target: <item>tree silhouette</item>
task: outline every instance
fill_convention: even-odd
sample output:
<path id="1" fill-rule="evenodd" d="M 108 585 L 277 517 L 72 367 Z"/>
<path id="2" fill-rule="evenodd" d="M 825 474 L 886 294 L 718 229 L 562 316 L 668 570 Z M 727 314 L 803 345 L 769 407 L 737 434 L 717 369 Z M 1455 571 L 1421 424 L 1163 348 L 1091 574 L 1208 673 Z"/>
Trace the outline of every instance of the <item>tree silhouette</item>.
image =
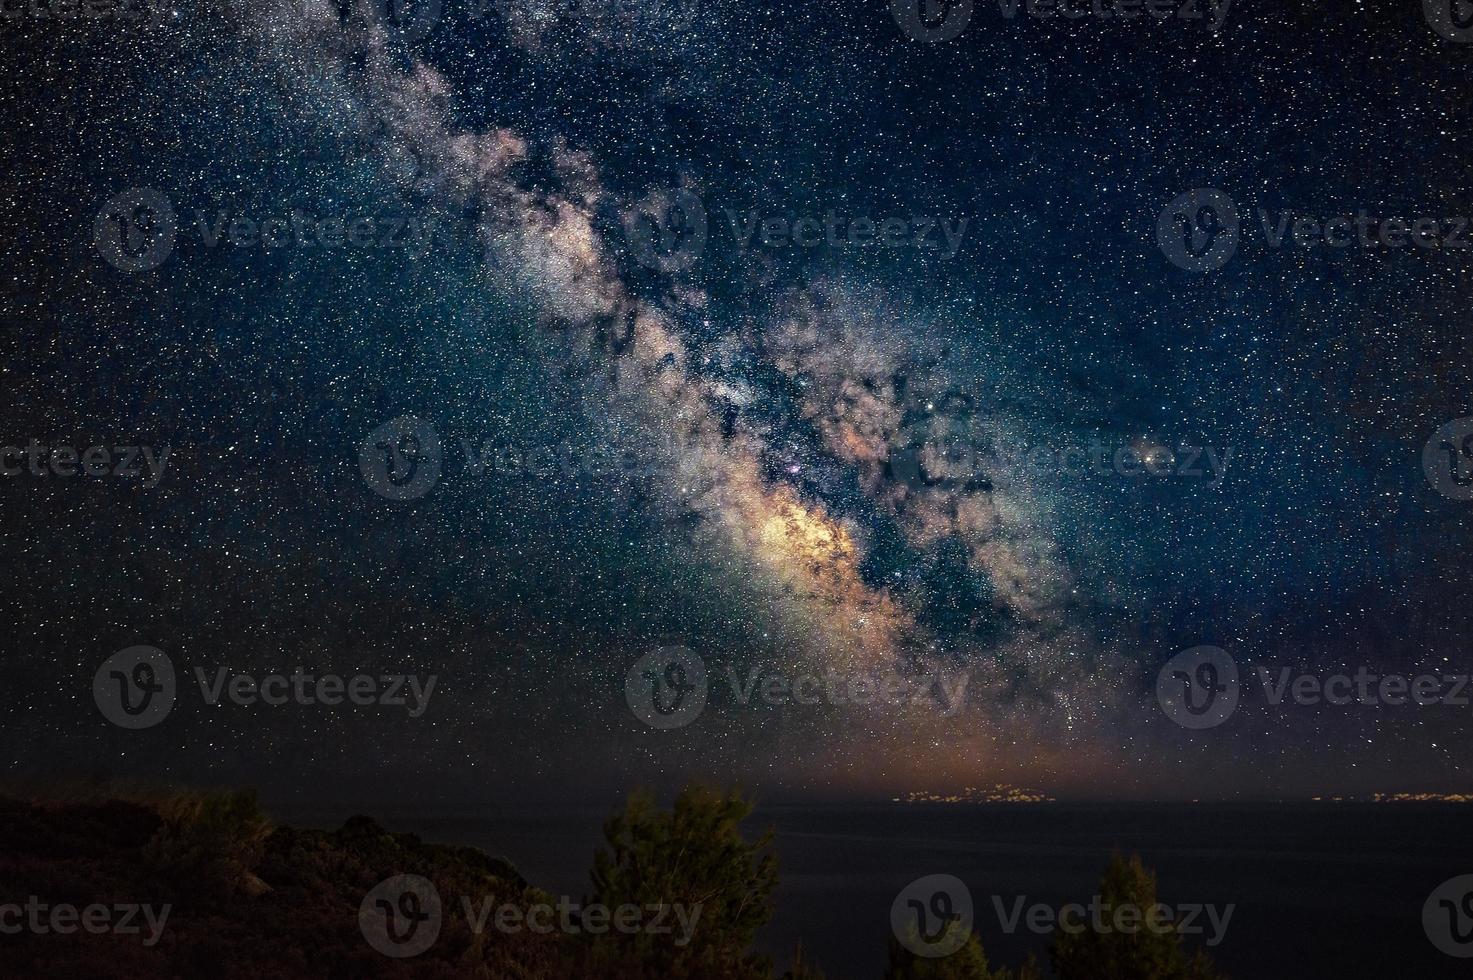
<path id="1" fill-rule="evenodd" d="M 616 947 L 621 958 L 631 954 L 666 977 L 715 976 L 726 978 L 770 976 L 770 963 L 749 952 L 757 930 L 773 916 L 771 896 L 777 882 L 776 857 L 767 852 L 773 838 L 770 831 L 751 843 L 742 836 L 739 826 L 753 811 L 753 804 L 735 792 L 725 793 L 691 785 L 680 793 L 670 811 L 660 811 L 647 793 L 633 793 L 622 812 L 609 819 L 604 826 L 605 847 L 596 853 L 592 873 L 594 892 L 591 900 L 612 908 L 622 905 L 682 907 L 697 918 L 686 945 L 676 945 L 676 936 L 645 931 L 630 934 L 611 931 L 590 940 L 596 945 Z"/>
<path id="2" fill-rule="evenodd" d="M 1051 947 L 1052 964 L 1059 980 L 1223 980 L 1208 957 L 1201 950 L 1189 957 L 1184 949 L 1180 932 L 1173 926 L 1154 930 L 1143 927 L 1131 932 L 1108 928 L 1097 930 L 1087 921 L 1083 930 L 1060 929 Z M 1135 854 L 1128 861 L 1118 854 L 1113 855 L 1103 877 L 1099 891 L 1102 920 L 1113 921 L 1115 908 L 1133 908 L 1142 914 L 1157 904 L 1156 879 Z"/>

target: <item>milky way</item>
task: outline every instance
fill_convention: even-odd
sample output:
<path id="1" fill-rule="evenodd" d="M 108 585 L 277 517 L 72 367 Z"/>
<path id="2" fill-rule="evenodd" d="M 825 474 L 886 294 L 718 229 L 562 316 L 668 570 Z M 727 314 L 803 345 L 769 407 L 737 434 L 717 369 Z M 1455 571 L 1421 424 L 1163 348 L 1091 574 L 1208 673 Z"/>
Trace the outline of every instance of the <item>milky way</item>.
<path id="1" fill-rule="evenodd" d="M 173 445 L 176 475 L 151 496 L 9 482 L 9 545 L 35 556 L 34 576 L 9 595 L 22 627 L 25 704 L 85 713 L 75 680 L 127 642 L 157 644 L 191 662 L 393 664 L 441 671 L 443 711 L 418 730 L 335 716 L 288 721 L 189 714 L 152 744 L 179 777 L 234 759 L 243 777 L 286 759 L 310 782 L 390 766 L 405 779 L 450 775 L 501 784 L 728 774 L 796 791 L 909 792 L 998 779 L 1065 792 L 1191 795 L 1315 788 L 1346 776 L 1379 789 L 1447 787 L 1466 779 L 1454 717 L 1244 711 L 1230 740 L 1195 739 L 1164 719 L 1154 691 L 1158 668 L 1182 649 L 1212 643 L 1248 660 L 1404 669 L 1452 663 L 1467 515 L 1430 491 L 1417 460 L 1433 429 L 1468 412 L 1467 263 L 1447 255 L 1275 251 L 1246 237 L 1232 265 L 1207 277 L 1182 274 L 1156 240 L 1161 206 L 1192 187 L 1229 186 L 1241 208 L 1466 213 L 1466 109 L 1454 94 L 1469 62 L 1410 11 L 1390 22 L 1341 19 L 1332 30 L 1369 58 L 1364 74 L 1335 61 L 1313 18 L 1235 5 L 1222 27 L 981 22 L 952 46 L 911 42 L 883 6 L 797 11 L 651 0 L 431 5 L 423 20 L 386 17 L 365 2 L 283 1 L 164 10 L 105 44 L 93 27 L 37 42 L 36 71 L 90 94 L 17 110 L 26 149 L 5 194 L 18 239 L 6 399 L 20 439 L 128 439 Z M 966 675 L 966 711 L 949 712 L 935 690 L 902 705 L 751 706 L 719 694 L 699 726 L 663 735 L 642 729 L 620 691 L 629 663 L 662 642 L 688 645 L 710 668 L 915 679 Z M 416 253 L 220 245 L 229 215 L 290 213 L 407 215 L 431 237 Z M 448 452 L 439 484 L 422 500 L 391 505 L 362 484 L 356 454 L 370 430 L 401 417 L 429 420 Z M 178 242 L 160 267 L 127 276 L 98 259 L 93 218 L 113 195 L 144 186 L 164 192 L 179 216 Z M 482 480 L 463 458 L 481 441 L 634 449 L 639 472 Z M 698 251 L 650 261 L 642 229 L 679 226 L 692 199 L 704 212 Z M 51 611 L 46 591 L 76 581 L 96 612 Z M 113 557 L 78 573 L 67 533 Z M 80 730 L 54 751 L 87 760 L 98 732 Z M 1305 38 L 1302 63 L 1264 45 L 1277 32 Z M 107 771 L 137 772 L 137 746 L 98 760 Z M 27 774 L 42 740 L 30 730 L 11 769 Z M 1382 169 L 1365 154 L 1380 146 L 1405 165 Z M 888 248 L 873 241 L 888 218 L 901 228 Z"/>

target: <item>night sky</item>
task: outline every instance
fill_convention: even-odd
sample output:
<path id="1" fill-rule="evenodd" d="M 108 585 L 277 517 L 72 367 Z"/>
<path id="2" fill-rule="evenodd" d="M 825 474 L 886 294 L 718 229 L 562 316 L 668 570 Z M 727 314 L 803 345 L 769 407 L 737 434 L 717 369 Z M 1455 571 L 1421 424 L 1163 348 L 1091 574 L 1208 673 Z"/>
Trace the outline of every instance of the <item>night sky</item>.
<path id="1" fill-rule="evenodd" d="M 1466 3 L 1234 3 L 1220 17 L 1044 19 L 979 1 L 955 39 L 913 40 L 881 0 L 772 4 L 749 0 L 452 0 L 388 17 L 344 0 L 157 6 L 140 19 L 20 16 L 6 21 L 0 446 L 20 447 L 0 481 L 0 612 L 6 624 L 0 768 L 10 779 L 114 777 L 261 786 L 270 799 L 423 803 L 606 798 L 633 785 L 736 780 L 774 797 L 875 799 L 1003 782 L 1061 798 L 1194 799 L 1471 791 L 1467 706 L 1268 704 L 1253 672 L 1466 674 L 1473 617 L 1468 566 L 1473 446 L 1455 426 L 1441 475 L 1442 427 L 1473 415 L 1473 228 L 1473 126 L 1473 32 Z M 388 706 L 206 703 L 193 672 L 292 673 L 436 676 L 424 713 Z M 758 666 L 784 676 L 967 677 L 966 704 L 741 704 L 723 678 Z M 99 713 L 92 682 L 104 660 L 139 644 L 164 651 L 179 676 L 176 702 L 159 725 L 124 731 Z M 1227 650 L 1244 676 L 1238 710 L 1207 730 L 1175 725 L 1156 698 L 1161 666 L 1200 644 Z M 629 708 L 625 674 L 648 651 L 679 645 L 699 655 L 712 681 L 705 711 L 681 728 L 653 728 Z M 23 456 L 29 442 L 45 447 L 149 447 L 162 472 L 66 477 Z M 1370 240 L 1306 241 L 1292 221 L 1364 214 Z M 1231 255 L 1180 252 L 1181 234 L 1231 219 L 1240 219 Z M 1388 220 L 1428 218 L 1445 241 L 1381 245 Z M 1183 195 L 1212 209 L 1162 216 Z"/>

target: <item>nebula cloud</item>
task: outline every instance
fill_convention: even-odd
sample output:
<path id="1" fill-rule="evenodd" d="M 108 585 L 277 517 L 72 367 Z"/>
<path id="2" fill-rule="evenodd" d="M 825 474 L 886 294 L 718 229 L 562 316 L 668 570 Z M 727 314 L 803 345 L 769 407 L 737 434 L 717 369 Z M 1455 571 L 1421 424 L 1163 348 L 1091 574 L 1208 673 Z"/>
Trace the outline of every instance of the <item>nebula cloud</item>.
<path id="1" fill-rule="evenodd" d="M 945 738 L 959 748 L 947 757 L 963 769 L 1019 756 L 1016 743 L 999 752 L 997 738 L 1026 739 L 1042 723 L 1066 733 L 1116 704 L 1119 696 L 1102 688 L 1097 666 L 1105 659 L 1091 638 L 1068 624 L 1071 578 L 1025 481 L 1001 468 L 956 480 L 908 479 L 897 471 L 897 454 L 920 447 L 923 472 L 940 472 L 944 461 L 925 456 L 950 431 L 980 441 L 997 434 L 997 424 L 951 381 L 938 354 L 911 340 L 909 326 L 880 294 L 855 295 L 833 281 L 819 280 L 777 303 L 771 320 L 726 341 L 717 361 L 748 358 L 774 372 L 795 392 L 796 420 L 816 432 L 826 464 L 853 472 L 861 501 L 828 502 L 771 465 L 784 452 L 772 427 L 744 410 L 757 397 L 751 384 L 706 369 L 681 329 L 681 318 L 706 306 L 704 290 L 687 279 L 671 278 L 661 300 L 638 294 L 621 276 L 620 242 L 609 239 L 602 217 L 609 209 L 628 215 L 635 203 L 614 200 L 593 157 L 562 139 L 500 128 L 470 132 L 455 122 L 451 86 L 437 70 L 417 60 L 362 6 L 346 20 L 328 3 L 284 2 L 255 14 L 245 25 L 287 81 L 325 111 L 329 124 L 377 134 L 384 174 L 425 207 L 471 217 L 489 287 L 530 307 L 567 366 L 587 378 L 589 410 L 666 448 L 657 476 L 662 506 L 714 555 L 735 555 L 766 588 L 776 615 L 801 641 L 791 655 L 823 667 L 909 673 L 958 664 L 976 673 L 968 697 L 989 707 L 985 723 L 973 712 L 949 720 L 934 711 L 856 714 L 828 745 L 890 741 L 900 761 L 917 742 Z M 921 563 L 954 542 L 992 597 L 959 632 L 934 633 L 925 595 L 897 590 L 869 569 L 870 518 L 892 523 Z M 524 44 L 536 46 L 543 21 L 529 7 L 512 19 Z M 533 157 L 551 162 L 552 181 L 527 177 Z M 406 175 L 391 164 L 407 155 L 418 163 Z M 1008 624 L 1002 632 L 983 629 L 993 620 Z"/>

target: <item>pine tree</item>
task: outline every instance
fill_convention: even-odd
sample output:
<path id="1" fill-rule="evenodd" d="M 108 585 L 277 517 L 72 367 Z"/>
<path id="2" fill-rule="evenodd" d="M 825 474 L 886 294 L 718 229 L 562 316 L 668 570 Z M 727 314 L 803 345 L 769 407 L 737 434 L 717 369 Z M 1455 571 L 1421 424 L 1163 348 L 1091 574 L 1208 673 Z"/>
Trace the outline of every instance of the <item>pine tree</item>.
<path id="1" fill-rule="evenodd" d="M 923 957 L 914 953 L 895 938 L 891 938 L 885 980 L 1014 980 L 1014 974 L 1006 968 L 991 970 L 977 934 L 970 931 L 965 944 L 945 957 Z M 1041 980 L 1035 962 L 1031 958 L 1016 976 L 1016 980 Z M 950 928 L 961 928 L 956 923 Z"/>
<path id="2" fill-rule="evenodd" d="M 1051 947 L 1052 963 L 1059 980 L 1221 980 L 1221 976 L 1203 951 L 1188 958 L 1179 932 L 1174 928 L 1155 930 L 1143 927 L 1129 933 L 1109 926 L 1115 909 L 1133 907 L 1135 920 L 1142 923 L 1144 914 L 1157 904 L 1156 877 L 1134 854 L 1128 861 L 1116 853 L 1107 867 L 1100 888 L 1101 919 L 1107 923 L 1107 929 L 1096 930 L 1091 922 L 1080 923 L 1087 928 L 1067 930 L 1061 926 Z"/>
<path id="3" fill-rule="evenodd" d="M 660 811 L 648 794 L 634 793 L 623 810 L 604 824 L 606 847 L 595 854 L 592 901 L 613 908 L 623 905 L 682 907 L 698 917 L 685 945 L 678 945 L 670 934 L 604 934 L 596 942 L 621 947 L 621 954 L 634 953 L 661 976 L 741 977 L 770 975 L 770 963 L 750 952 L 756 932 L 773 914 L 771 897 L 777 881 L 776 858 L 770 853 L 771 831 L 750 843 L 741 834 L 740 825 L 751 813 L 754 805 L 735 792 L 725 794 L 693 785 L 680 793 L 670 811 Z"/>

